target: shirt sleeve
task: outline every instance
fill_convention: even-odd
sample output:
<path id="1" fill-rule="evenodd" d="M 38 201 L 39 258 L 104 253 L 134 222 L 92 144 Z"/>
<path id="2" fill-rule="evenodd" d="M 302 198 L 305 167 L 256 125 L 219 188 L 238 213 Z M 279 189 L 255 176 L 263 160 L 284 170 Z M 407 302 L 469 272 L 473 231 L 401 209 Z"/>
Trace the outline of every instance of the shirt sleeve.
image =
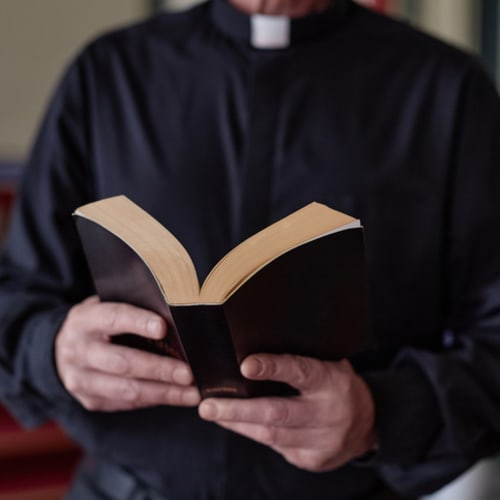
<path id="1" fill-rule="evenodd" d="M 61 411 L 67 411 L 75 402 L 62 386 L 56 371 L 53 352 L 54 338 L 72 304 L 91 294 L 93 290 L 72 218 L 73 210 L 87 199 L 92 177 L 88 167 L 89 146 L 85 123 L 85 76 L 79 59 L 71 64 L 52 98 L 25 169 L 25 174 L 15 202 L 9 230 L 0 263 L 0 396 L 11 411 L 24 425 L 32 426 L 54 417 Z"/>
<path id="2" fill-rule="evenodd" d="M 460 108 L 455 119 L 455 149 L 449 171 L 447 197 L 444 201 L 448 230 L 443 236 L 446 250 L 443 260 L 443 277 L 446 292 L 444 318 L 443 348 L 439 352 L 402 347 L 387 371 L 367 373 L 365 379 L 372 391 L 376 404 L 380 449 L 370 462 L 376 464 L 387 481 L 400 491 L 416 496 L 431 492 L 448 482 L 483 457 L 498 452 L 500 446 L 500 102 L 496 89 L 480 68 L 475 66 L 464 76 L 460 98 Z"/>

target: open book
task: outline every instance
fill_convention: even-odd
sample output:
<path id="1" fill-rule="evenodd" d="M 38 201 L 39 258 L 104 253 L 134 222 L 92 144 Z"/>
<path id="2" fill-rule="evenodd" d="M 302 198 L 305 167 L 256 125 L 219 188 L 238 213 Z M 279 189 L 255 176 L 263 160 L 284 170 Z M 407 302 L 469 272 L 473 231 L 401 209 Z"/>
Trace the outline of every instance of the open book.
<path id="1" fill-rule="evenodd" d="M 367 349 L 371 341 L 368 310 L 367 283 L 362 227 L 359 220 L 318 203 L 313 202 L 258 232 L 234 248 L 217 263 L 200 286 L 193 262 L 181 242 L 161 224 L 125 196 L 115 196 L 81 206 L 75 212 L 77 226 L 97 291 L 102 300 L 122 301 L 153 310 L 166 318 L 169 327 L 168 342 L 152 343 L 131 335 L 123 336 L 124 342 L 135 347 L 164 352 L 188 360 L 202 396 L 248 396 L 286 391 L 282 384 L 247 381 L 240 375 L 239 364 L 248 354 L 257 352 L 292 353 L 324 359 L 339 359 Z"/>

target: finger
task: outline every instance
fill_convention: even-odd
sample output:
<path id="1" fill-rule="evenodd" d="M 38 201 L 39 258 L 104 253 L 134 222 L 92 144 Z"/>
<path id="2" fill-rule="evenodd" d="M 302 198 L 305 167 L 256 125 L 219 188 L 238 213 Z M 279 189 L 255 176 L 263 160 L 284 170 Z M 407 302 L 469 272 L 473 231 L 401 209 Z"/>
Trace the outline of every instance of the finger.
<path id="1" fill-rule="evenodd" d="M 160 339 L 166 336 L 166 322 L 162 317 L 151 311 L 134 306 L 126 303 L 106 302 L 96 302 L 96 298 L 92 297 L 70 310 L 69 316 L 73 329 L 98 332 L 106 336 L 111 336 L 124 333 L 132 333 L 153 339 Z"/>
<path id="2" fill-rule="evenodd" d="M 103 342 L 88 342 L 87 349 L 75 354 L 78 358 L 78 362 L 81 366 L 125 377 L 154 381 L 172 383 L 185 386 L 193 384 L 193 376 L 190 368 L 185 362 L 171 357 L 158 355 L 140 350 Z"/>
<path id="3" fill-rule="evenodd" d="M 341 370 L 343 364 L 347 361 L 342 361 L 335 363 L 331 362 L 329 363 L 320 361 L 316 359 L 301 356 L 284 354 L 280 355 L 266 354 L 259 354 L 249 356 L 244 360 L 241 366 L 241 372 L 246 378 L 258 380 L 270 380 L 288 383 L 288 384 L 302 392 L 310 390 L 319 390 L 337 369 Z"/>
<path id="4" fill-rule="evenodd" d="M 100 301 L 100 299 L 98 295 L 93 295 L 88 297 L 81 302 L 83 304 L 85 303 L 90 304 L 99 303 Z"/>
<path id="5" fill-rule="evenodd" d="M 313 472 L 325 472 L 335 469 L 348 462 L 353 458 L 338 450 L 312 449 L 306 446 L 305 448 L 297 447 L 290 448 L 286 447 L 274 447 L 275 451 L 279 453 L 290 463 L 301 469 Z"/>
<path id="6" fill-rule="evenodd" d="M 219 426 L 270 447 L 280 454 L 290 463 L 300 468 L 311 471 L 319 472 L 333 469 L 349 461 L 341 452 L 340 441 L 325 432 L 319 432 L 305 433 L 299 430 L 290 432 L 277 428 L 271 428 L 254 424 L 220 422 L 216 422 Z"/>
<path id="7" fill-rule="evenodd" d="M 100 401 L 98 400 L 121 402 L 123 409 L 128 409 L 160 405 L 189 406 L 198 405 L 200 398 L 198 390 L 194 386 L 185 387 L 157 382 L 134 380 L 99 372 L 84 370 L 74 370 L 66 375 L 64 382 L 67 390 L 84 404 L 91 400 Z"/>
<path id="8" fill-rule="evenodd" d="M 84 408 L 90 411 L 111 412 L 129 410 L 134 409 L 130 407 L 130 403 L 119 400 L 113 400 L 94 397 L 82 396 L 78 398 L 80 402 Z"/>
<path id="9" fill-rule="evenodd" d="M 138 402 L 134 404 L 128 401 L 117 399 L 102 398 L 94 396 L 79 396 L 78 399 L 84 408 L 90 411 L 110 412 L 117 411 L 123 411 L 149 407 L 161 404 L 165 405 L 165 403 L 157 403 L 145 404 Z M 169 403 L 170 406 L 187 407 L 196 406 L 196 404 L 186 400 L 184 404 Z M 190 398 L 191 396 L 186 397 Z"/>
<path id="10" fill-rule="evenodd" d="M 257 398 L 247 399 L 211 398 L 203 401 L 199 407 L 199 414 L 203 419 L 220 423 L 249 423 L 270 426 L 293 428 L 308 428 L 316 425 L 316 413 L 312 405 L 293 398 Z"/>
<path id="11" fill-rule="evenodd" d="M 244 436 L 279 451 L 285 450 L 309 448 L 310 449 L 321 449 L 325 440 L 332 441 L 332 436 L 323 429 L 312 429 L 294 428 L 294 429 L 250 423 L 217 421 L 218 425 L 226 429 Z"/>

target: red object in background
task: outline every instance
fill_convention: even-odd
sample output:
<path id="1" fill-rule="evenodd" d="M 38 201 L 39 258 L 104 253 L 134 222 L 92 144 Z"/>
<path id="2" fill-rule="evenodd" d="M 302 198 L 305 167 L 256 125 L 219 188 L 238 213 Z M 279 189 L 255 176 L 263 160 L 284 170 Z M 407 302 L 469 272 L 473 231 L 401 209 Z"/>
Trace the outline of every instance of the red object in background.
<path id="1" fill-rule="evenodd" d="M 68 487 L 76 467 L 82 455 L 80 448 L 68 437 L 61 430 L 57 425 L 51 422 L 33 430 L 24 430 L 5 409 L 0 406 L 0 500 L 60 500 Z"/>
<path id="2" fill-rule="evenodd" d="M 0 162 L 0 243 L 3 239 L 7 229 L 11 211 L 17 190 L 18 185 L 22 174 L 22 168 L 19 164 L 11 162 Z"/>
<path id="3" fill-rule="evenodd" d="M 4 237 L 8 224 L 11 208 L 14 200 L 15 192 L 15 186 L 6 184 L 0 184 L 0 241 Z"/>
<path id="4" fill-rule="evenodd" d="M 374 9 L 379 11 L 384 12 L 386 11 L 387 4 L 386 0 L 373 0 L 373 7 Z"/>
<path id="5" fill-rule="evenodd" d="M 61 500 L 70 482 L 76 466 L 82 455 L 80 448 L 54 423 L 50 422 L 33 430 L 27 430 L 21 427 L 5 408 L 0 405 L 0 500 Z M 22 170 L 20 166 L 12 163 L 0 163 L 0 243 L 7 229 L 20 175 Z"/>
<path id="6" fill-rule="evenodd" d="M 359 2 L 360 3 L 374 10 L 381 12 L 386 12 L 387 8 L 387 0 L 358 0 Z"/>

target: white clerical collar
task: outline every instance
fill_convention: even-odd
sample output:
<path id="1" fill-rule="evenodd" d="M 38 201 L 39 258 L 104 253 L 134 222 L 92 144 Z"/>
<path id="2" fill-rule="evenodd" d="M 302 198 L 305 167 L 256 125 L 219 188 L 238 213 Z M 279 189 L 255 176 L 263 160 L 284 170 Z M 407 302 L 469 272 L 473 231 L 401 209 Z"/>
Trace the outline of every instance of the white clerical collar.
<path id="1" fill-rule="evenodd" d="M 246 44 L 255 50 L 283 49 L 330 34 L 349 19 L 351 19 L 351 14 L 354 10 L 353 0 L 330 0 L 330 4 L 327 9 L 307 16 L 287 19 L 286 17 L 257 15 L 250 16 L 237 9 L 231 4 L 231 0 L 211 0 L 210 5 L 212 19 L 216 26 L 227 36 Z M 264 24 L 259 19 L 270 20 L 271 28 L 267 27 L 261 28 Z"/>
<path id="2" fill-rule="evenodd" d="M 290 46 L 290 18 L 283 16 L 275 16 L 259 14 L 255 14 L 250 17 L 250 41 L 252 46 L 259 49 L 281 49 Z"/>

